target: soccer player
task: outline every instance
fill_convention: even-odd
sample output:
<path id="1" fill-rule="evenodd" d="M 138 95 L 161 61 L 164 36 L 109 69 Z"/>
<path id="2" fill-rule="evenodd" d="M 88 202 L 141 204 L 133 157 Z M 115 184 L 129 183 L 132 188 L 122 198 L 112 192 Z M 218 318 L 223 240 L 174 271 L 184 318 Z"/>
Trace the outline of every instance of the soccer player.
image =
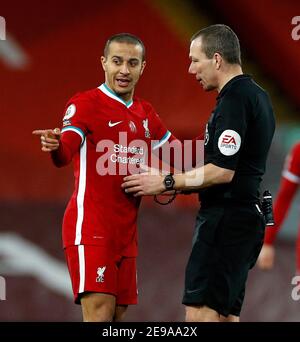
<path id="1" fill-rule="evenodd" d="M 300 143 L 298 142 L 293 147 L 287 157 L 284 167 L 277 197 L 274 206 L 274 213 L 275 227 L 271 227 L 266 229 L 264 244 L 258 259 L 258 265 L 260 269 L 267 270 L 272 269 L 274 264 L 275 254 L 274 242 L 278 232 L 282 225 L 287 214 L 292 201 L 298 189 L 300 182 Z M 300 275 L 300 228 L 296 242 L 296 273 Z"/>
<path id="2" fill-rule="evenodd" d="M 73 160 L 75 181 L 75 189 L 66 209 L 63 221 L 63 243 L 74 294 L 75 303 L 82 304 L 83 321 L 117 321 L 121 319 L 129 304 L 137 304 L 136 264 L 137 248 L 137 233 L 136 220 L 140 199 L 126 194 L 121 188 L 122 179 L 128 172 L 129 168 L 137 168 L 141 164 L 146 164 L 146 150 L 158 149 L 174 138 L 164 126 L 152 106 L 147 102 L 134 96 L 134 89 L 145 68 L 145 48 L 143 42 L 137 37 L 127 33 L 122 33 L 111 37 L 106 43 L 101 61 L 105 76 L 105 82 L 97 88 L 77 94 L 68 101 L 64 114 L 62 130 L 58 129 L 37 130 L 33 132 L 41 137 L 42 151 L 50 152 L 55 165 L 59 167 L 67 165 Z M 158 142 L 154 145 L 150 142 L 154 140 Z"/>
<path id="3" fill-rule="evenodd" d="M 186 270 L 183 302 L 186 306 L 186 321 L 238 321 L 244 298 L 246 282 L 249 269 L 253 267 L 263 244 L 265 221 L 259 205 L 259 186 L 265 170 L 266 159 L 271 143 L 275 127 L 274 115 L 268 94 L 248 75 L 243 74 L 241 64 L 239 39 L 227 25 L 212 25 L 197 32 L 191 39 L 190 52 L 191 62 L 189 72 L 195 75 L 196 79 L 205 91 L 218 90 L 217 102 L 206 127 L 204 166 L 181 174 L 163 176 L 147 174 L 133 175 L 125 177 L 122 186 L 128 193 L 133 193 L 137 196 L 158 194 L 166 190 L 198 190 L 201 201 L 201 207 L 197 217 L 192 250 Z"/>

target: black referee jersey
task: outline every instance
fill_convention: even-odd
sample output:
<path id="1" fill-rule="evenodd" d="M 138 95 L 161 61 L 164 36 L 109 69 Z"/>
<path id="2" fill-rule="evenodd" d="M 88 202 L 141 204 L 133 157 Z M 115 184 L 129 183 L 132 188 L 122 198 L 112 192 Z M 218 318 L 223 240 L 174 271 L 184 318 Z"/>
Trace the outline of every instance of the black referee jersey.
<path id="1" fill-rule="evenodd" d="M 238 203 L 248 203 L 257 202 L 260 196 L 259 187 L 263 175 L 265 171 L 266 161 L 273 136 L 275 128 L 275 122 L 274 115 L 270 99 L 266 91 L 256 84 L 252 78 L 248 75 L 239 75 L 230 80 L 222 89 L 217 98 L 216 106 L 210 117 L 206 127 L 204 157 L 204 164 L 212 163 L 217 166 L 236 171 L 232 182 L 199 190 L 199 197 L 203 205 L 228 200 Z"/>

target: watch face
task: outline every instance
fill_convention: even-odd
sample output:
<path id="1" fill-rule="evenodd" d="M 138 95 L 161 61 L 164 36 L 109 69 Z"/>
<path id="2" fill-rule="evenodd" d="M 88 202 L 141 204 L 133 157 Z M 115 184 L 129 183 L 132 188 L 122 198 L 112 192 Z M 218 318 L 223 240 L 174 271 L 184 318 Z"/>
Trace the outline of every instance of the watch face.
<path id="1" fill-rule="evenodd" d="M 173 175 L 167 175 L 165 178 L 164 183 L 167 190 L 172 190 L 175 182 L 174 181 L 173 177 L 171 176 Z"/>

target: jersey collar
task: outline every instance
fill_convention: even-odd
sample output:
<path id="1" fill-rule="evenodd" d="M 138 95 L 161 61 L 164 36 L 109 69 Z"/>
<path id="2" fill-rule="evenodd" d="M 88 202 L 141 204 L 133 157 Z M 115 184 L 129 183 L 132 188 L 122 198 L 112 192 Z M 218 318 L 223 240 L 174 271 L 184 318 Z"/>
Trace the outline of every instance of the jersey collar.
<path id="1" fill-rule="evenodd" d="M 104 83 L 102 85 L 98 87 L 104 94 L 113 99 L 121 103 L 127 107 L 128 109 L 133 104 L 133 100 L 131 100 L 127 102 L 122 99 L 112 90 Z"/>
<path id="2" fill-rule="evenodd" d="M 223 97 L 225 93 L 226 93 L 229 88 L 238 81 L 248 79 L 252 78 L 251 77 L 251 75 L 246 74 L 242 74 L 234 77 L 225 84 L 221 90 L 221 91 L 217 97 L 217 101 L 218 100 L 222 97 Z"/>

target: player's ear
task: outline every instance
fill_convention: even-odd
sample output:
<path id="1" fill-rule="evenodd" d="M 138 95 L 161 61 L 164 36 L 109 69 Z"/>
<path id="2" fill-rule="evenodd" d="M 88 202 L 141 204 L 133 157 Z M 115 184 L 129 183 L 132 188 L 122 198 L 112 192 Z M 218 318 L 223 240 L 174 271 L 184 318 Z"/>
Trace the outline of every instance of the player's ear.
<path id="1" fill-rule="evenodd" d="M 143 61 L 142 63 L 140 75 L 142 75 L 143 72 L 146 65 L 146 61 Z"/>
<path id="2" fill-rule="evenodd" d="M 105 65 L 106 61 L 106 57 L 105 56 L 101 56 L 101 61 L 102 67 L 105 73 L 106 69 L 106 66 Z"/>

